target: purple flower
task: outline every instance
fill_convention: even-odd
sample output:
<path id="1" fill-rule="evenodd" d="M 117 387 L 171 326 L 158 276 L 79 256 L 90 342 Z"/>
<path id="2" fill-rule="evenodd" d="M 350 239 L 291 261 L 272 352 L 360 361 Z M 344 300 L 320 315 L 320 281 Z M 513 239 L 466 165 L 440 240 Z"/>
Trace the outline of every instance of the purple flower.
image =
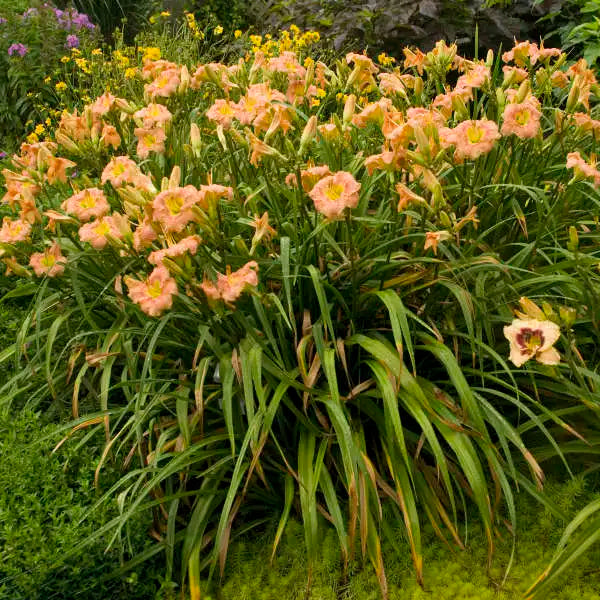
<path id="1" fill-rule="evenodd" d="M 21 43 L 16 43 L 9 46 L 8 51 L 8 55 L 12 57 L 15 53 L 20 55 L 22 58 L 28 51 L 28 47 Z"/>
<path id="2" fill-rule="evenodd" d="M 79 38 L 75 35 L 68 35 L 66 39 L 66 45 L 65 43 L 66 48 L 72 49 L 73 48 L 78 48 L 80 44 Z"/>
<path id="3" fill-rule="evenodd" d="M 0 25 L 6 23 L 7 21 L 7 19 L 2 17 L 0 17 Z"/>
<path id="4" fill-rule="evenodd" d="M 37 12 L 38 12 L 36 8 L 29 8 L 22 14 L 22 18 L 25 19 L 26 19 L 31 16 L 37 14 Z"/>
<path id="5" fill-rule="evenodd" d="M 89 19 L 88 15 L 80 13 L 75 12 L 72 19 L 74 25 L 76 25 L 79 29 L 84 28 L 90 29 L 90 30 L 95 28 L 95 26 Z"/>
<path id="6" fill-rule="evenodd" d="M 9 155 L 6 152 L 2 151 L 0 151 L 0 160 L 1 160 L 7 157 Z"/>

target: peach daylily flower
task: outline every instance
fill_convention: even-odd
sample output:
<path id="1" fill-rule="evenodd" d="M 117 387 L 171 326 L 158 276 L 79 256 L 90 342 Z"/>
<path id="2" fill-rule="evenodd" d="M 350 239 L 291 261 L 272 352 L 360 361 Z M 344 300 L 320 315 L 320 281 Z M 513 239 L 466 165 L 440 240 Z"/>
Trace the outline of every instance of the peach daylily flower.
<path id="1" fill-rule="evenodd" d="M 82 242 L 89 242 L 93 248 L 99 250 L 104 248 L 109 241 L 109 237 L 119 240 L 123 237 L 120 231 L 118 224 L 112 216 L 106 216 L 83 225 L 79 228 L 79 237 Z"/>
<path id="2" fill-rule="evenodd" d="M 144 86 L 144 90 L 148 97 L 153 99 L 157 97 L 163 97 L 168 98 L 177 91 L 180 83 L 180 77 L 178 69 L 168 69 L 161 72 L 151 83 Z"/>
<path id="3" fill-rule="evenodd" d="M 454 92 L 458 94 L 465 100 L 473 98 L 473 90 L 481 88 L 490 78 L 490 68 L 482 64 L 475 64 L 468 72 L 458 78 L 454 91 Z"/>
<path id="4" fill-rule="evenodd" d="M 61 276 L 64 272 L 64 264 L 66 260 L 58 244 L 54 243 L 51 247 L 40 253 L 33 253 L 30 258 L 29 264 L 33 269 L 36 276 L 40 277 L 45 276 L 52 277 Z"/>
<path id="5" fill-rule="evenodd" d="M 576 179 L 590 178 L 594 178 L 594 186 L 596 187 L 600 186 L 600 171 L 596 168 L 596 164 L 594 160 L 592 160 L 592 164 L 587 163 L 582 157 L 579 152 L 572 152 L 567 155 L 566 168 L 574 168 L 574 175 Z"/>
<path id="6" fill-rule="evenodd" d="M 505 326 L 503 331 L 510 344 L 510 354 L 509 358 L 515 366 L 519 367 L 533 357 L 542 364 L 555 365 L 560 362 L 560 356 L 558 352 L 553 346 L 560 336 L 560 329 L 558 325 L 550 321 L 541 321 L 533 319 L 515 319 L 510 326 Z"/>
<path id="7" fill-rule="evenodd" d="M 135 112 L 133 116 L 134 118 L 142 121 L 144 128 L 162 127 L 172 119 L 172 114 L 164 105 L 156 103 L 152 103 Z"/>
<path id="8" fill-rule="evenodd" d="M 233 200 L 233 188 L 218 184 L 200 185 L 198 203 L 201 208 L 205 210 L 213 210 L 217 204 L 219 199 L 223 199 L 229 202 Z"/>
<path id="9" fill-rule="evenodd" d="M 137 252 L 141 252 L 143 249 L 148 248 L 157 237 L 157 234 L 153 226 L 150 218 L 146 216 L 142 222 L 136 228 L 133 233 L 133 244 L 134 248 Z"/>
<path id="10" fill-rule="evenodd" d="M 67 178 L 66 169 L 71 168 L 76 166 L 76 163 L 67 159 L 51 156 L 47 160 L 48 167 L 46 173 L 46 178 L 49 184 L 52 185 L 58 181 L 63 183 L 67 183 Z"/>
<path id="11" fill-rule="evenodd" d="M 104 94 L 97 98 L 95 102 L 91 106 L 91 112 L 94 117 L 98 118 L 109 112 L 112 108 L 116 99 L 117 98 L 107 91 Z"/>
<path id="12" fill-rule="evenodd" d="M 514 103 L 506 105 L 503 114 L 503 122 L 501 130 L 501 134 L 505 136 L 513 134 L 522 139 L 530 139 L 535 137 L 540 130 L 540 125 L 541 113 L 539 109 L 539 101 L 533 96 L 521 103 Z"/>
<path id="13" fill-rule="evenodd" d="M 532 65 L 536 64 L 539 54 L 539 49 L 537 45 L 528 41 L 517 43 L 516 40 L 514 46 L 510 51 L 504 52 L 501 59 L 505 62 L 509 62 L 513 61 L 518 67 L 526 67 L 528 62 Z"/>
<path id="14" fill-rule="evenodd" d="M 111 125 L 104 125 L 102 129 L 101 134 L 100 140 L 104 145 L 105 147 L 112 146 L 116 150 L 120 146 L 121 142 L 121 138 L 115 127 Z"/>
<path id="15" fill-rule="evenodd" d="M 343 171 L 338 171 L 332 175 L 325 177 L 315 184 L 309 195 L 315 204 L 315 209 L 324 215 L 328 220 L 334 220 L 342 218 L 346 208 L 354 208 L 358 205 L 359 195 L 361 184 L 356 181 L 350 173 Z"/>
<path id="16" fill-rule="evenodd" d="M 424 252 L 431 247 L 435 255 L 437 255 L 437 250 L 439 242 L 446 241 L 452 238 L 451 234 L 447 231 L 443 230 L 444 231 L 426 232 L 424 248 Z"/>
<path id="17" fill-rule="evenodd" d="M 233 119 L 236 115 L 237 107 L 227 100 L 221 99 L 217 99 L 213 105 L 206 111 L 207 118 L 219 124 L 225 129 L 230 128 Z"/>
<path id="18" fill-rule="evenodd" d="M 0 242 L 10 244 L 23 241 L 28 241 L 31 230 L 31 224 L 20 219 L 12 220 L 8 217 L 4 217 L 0 229 Z"/>
<path id="19" fill-rule="evenodd" d="M 148 263 L 155 265 L 162 265 L 164 258 L 173 258 L 181 256 L 187 253 L 195 255 L 202 240 L 199 236 L 195 235 L 183 238 L 178 242 L 166 248 L 152 252 L 148 257 Z"/>
<path id="20" fill-rule="evenodd" d="M 165 231 L 170 232 L 181 232 L 194 218 L 193 207 L 202 200 L 200 193 L 194 186 L 190 185 L 183 187 L 178 187 L 164 191 L 158 194 L 152 203 L 154 219 L 160 223 Z"/>
<path id="21" fill-rule="evenodd" d="M 382 153 L 366 157 L 364 161 L 365 166 L 369 175 L 372 175 L 375 170 L 383 170 L 391 172 L 400 170 L 405 163 L 405 155 L 400 151 L 396 151 L 384 150 Z"/>
<path id="22" fill-rule="evenodd" d="M 471 120 L 462 122 L 453 129 L 445 128 L 441 128 L 439 134 L 442 147 L 455 146 L 455 157 L 459 162 L 466 158 L 474 160 L 483 154 L 490 152 L 498 139 L 501 137 L 496 122 L 489 120 Z"/>
<path id="23" fill-rule="evenodd" d="M 255 233 L 252 239 L 252 245 L 253 249 L 264 237 L 268 240 L 272 239 L 277 233 L 275 229 L 269 224 L 269 216 L 267 211 L 265 211 L 262 216 L 255 215 L 253 220 L 249 225 L 255 229 Z"/>
<path id="24" fill-rule="evenodd" d="M 380 126 L 383 124 L 385 113 L 393 109 L 392 101 L 388 98 L 384 97 L 377 101 L 367 104 L 360 113 L 356 114 L 352 117 L 352 123 L 359 128 L 365 128 L 368 123 L 374 123 Z"/>
<path id="25" fill-rule="evenodd" d="M 98 188 L 89 188 L 81 191 L 61 203 L 61 208 L 69 214 L 77 217 L 80 221 L 85 222 L 89 221 L 94 218 L 101 218 L 110 211 L 110 207 L 106 198 L 102 190 Z"/>
<path id="26" fill-rule="evenodd" d="M 152 151 L 160 154 L 164 153 L 165 149 L 164 140 L 165 142 L 166 136 L 165 131 L 159 127 L 149 129 L 141 128 L 135 128 L 134 133 L 138 140 L 136 151 L 140 158 L 147 158 Z"/>
<path id="27" fill-rule="evenodd" d="M 178 291 L 175 279 L 171 277 L 169 272 L 166 267 L 161 265 L 156 267 L 145 281 L 140 281 L 128 276 L 122 279 L 128 288 L 128 295 L 134 303 L 138 304 L 143 312 L 150 316 L 157 317 L 165 310 L 171 308 L 173 301 L 173 297 Z"/>
<path id="28" fill-rule="evenodd" d="M 119 156 L 112 159 L 103 170 L 101 177 L 102 185 L 109 181 L 115 189 L 127 183 L 132 185 L 136 188 L 145 191 L 153 192 L 155 189 L 150 178 L 142 172 L 135 161 L 126 156 Z"/>
<path id="29" fill-rule="evenodd" d="M 232 272 L 228 266 L 226 274 L 217 273 L 217 285 L 206 279 L 200 286 L 210 301 L 222 300 L 229 304 L 231 304 L 239 298 L 243 292 L 258 285 L 258 264 L 254 261 L 250 261 L 236 271 Z"/>
<path id="30" fill-rule="evenodd" d="M 313 166 L 301 171 L 300 175 L 301 179 L 301 184 L 304 191 L 308 193 L 313 189 L 317 182 L 326 177 L 333 174 L 327 165 L 320 165 L 318 166 Z M 286 177 L 286 184 L 293 186 L 297 186 L 296 175 L 292 173 Z M 289 176 L 289 182 L 287 181 Z"/>

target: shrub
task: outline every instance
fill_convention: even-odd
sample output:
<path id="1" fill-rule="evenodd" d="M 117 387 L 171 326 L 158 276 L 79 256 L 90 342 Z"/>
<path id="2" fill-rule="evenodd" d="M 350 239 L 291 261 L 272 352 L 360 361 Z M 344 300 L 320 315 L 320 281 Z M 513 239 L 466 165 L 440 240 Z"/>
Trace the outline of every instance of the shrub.
<path id="1" fill-rule="evenodd" d="M 31 393 L 30 373 L 41 370 L 47 383 L 39 393 L 69 407 L 78 422 L 74 430 L 102 430 L 106 440 L 104 456 L 119 455 L 129 470 L 104 496 L 118 499 L 123 512 L 111 521 L 116 537 L 140 509 L 154 508 L 159 549 L 166 554 L 166 578 L 186 575 L 192 600 L 198 598 L 201 569 L 224 568 L 230 537 L 271 523 L 275 528 L 273 553 L 293 513 L 302 519 L 310 575 L 317 560 L 320 532 L 327 523 L 334 528 L 344 566 L 359 552 L 372 563 L 384 598 L 388 591 L 380 540 L 402 524 L 419 582 L 423 575 L 423 522 L 462 547 L 460 515 L 474 511 L 481 521 L 491 561 L 495 533 L 506 521 L 516 528 L 515 484 L 538 498 L 544 474 L 529 446 L 548 447 L 568 466 L 560 445 L 575 433 L 571 419 L 593 422 L 597 365 L 597 225 L 589 209 L 599 202 L 600 175 L 591 158 L 599 125 L 592 115 L 599 89 L 593 73 L 580 62 L 566 68 L 563 53 L 523 42 L 497 60 L 469 61 L 441 41 L 430 54 L 407 50 L 401 68 L 383 54 L 377 67 L 366 55 L 352 54 L 329 65 L 311 59 L 306 48 L 319 37 L 292 27 L 277 39 L 251 37 L 253 51 L 235 64 L 182 64 L 149 57 L 123 86 L 124 98 L 107 91 L 80 113 L 64 114 L 52 140 L 24 145 L 6 175 L 8 200 L 19 215 L 5 218 L 0 233 L 6 266 L 18 275 L 44 277 L 30 284 L 36 304 L 21 328 L 15 354 L 29 362 L 0 393 Z M 97 410 L 89 415 L 79 403 L 82 396 Z"/>

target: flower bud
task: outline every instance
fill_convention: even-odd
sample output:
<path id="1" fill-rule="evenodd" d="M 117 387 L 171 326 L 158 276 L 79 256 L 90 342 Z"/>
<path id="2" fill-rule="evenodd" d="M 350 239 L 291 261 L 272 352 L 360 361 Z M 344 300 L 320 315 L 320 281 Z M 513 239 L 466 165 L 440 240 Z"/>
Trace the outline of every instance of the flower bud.
<path id="1" fill-rule="evenodd" d="M 492 49 L 489 49 L 487 53 L 485 64 L 487 67 L 491 68 L 494 62 L 494 53 Z"/>
<path id="2" fill-rule="evenodd" d="M 452 106 L 457 115 L 461 120 L 465 120 L 469 118 L 469 112 L 463 99 L 459 94 L 452 94 Z"/>
<path id="3" fill-rule="evenodd" d="M 571 89 L 568 96 L 566 106 L 566 112 L 572 112 L 576 107 L 579 102 L 580 93 L 581 75 L 576 75 L 573 80 Z"/>
<path id="4" fill-rule="evenodd" d="M 530 92 L 530 83 L 529 79 L 525 79 L 520 85 L 518 89 L 517 93 L 515 97 L 515 103 L 522 103 Z"/>
<path id="5" fill-rule="evenodd" d="M 223 127 L 222 125 L 217 125 L 216 130 L 217 136 L 224 150 L 227 151 L 228 149 Z"/>
<path id="6" fill-rule="evenodd" d="M 196 123 L 192 123 L 190 127 L 190 135 L 191 145 L 194 155 L 197 159 L 200 155 L 201 147 L 201 136 L 199 127 Z"/>
<path id="7" fill-rule="evenodd" d="M 343 124 L 348 125 L 352 120 L 353 115 L 354 117 L 356 102 L 356 98 L 354 94 L 350 94 L 347 99 L 344 106 L 343 115 Z"/>
<path id="8" fill-rule="evenodd" d="M 191 79 L 189 71 L 186 65 L 182 65 L 180 73 L 180 83 L 177 90 L 179 94 L 184 94 L 188 90 L 190 83 Z"/>
<path id="9" fill-rule="evenodd" d="M 414 88 L 415 94 L 418 98 L 422 95 L 424 87 L 423 79 L 422 78 L 417 76 L 414 81 Z"/>
<path id="10" fill-rule="evenodd" d="M 301 135 L 300 144 L 300 152 L 301 154 L 306 147 L 315 137 L 317 132 L 317 128 L 318 120 L 315 114 L 308 119 L 308 120 Z"/>
<path id="11" fill-rule="evenodd" d="M 559 309 L 559 314 L 561 322 L 567 327 L 571 327 L 575 321 L 577 315 L 576 310 L 570 307 L 562 307 L 562 305 Z"/>
<path id="12" fill-rule="evenodd" d="M 572 252 L 577 252 L 579 244 L 579 239 L 577 230 L 575 226 L 569 226 L 569 241 L 567 244 L 567 248 Z"/>
<path id="13" fill-rule="evenodd" d="M 75 154 L 79 154 L 80 150 L 76 143 L 70 138 L 58 130 L 55 135 L 56 142 L 61 146 L 65 147 L 68 151 Z"/>
<path id="14" fill-rule="evenodd" d="M 169 189 L 173 189 L 179 187 L 181 179 L 181 169 L 178 165 L 174 165 L 171 175 L 169 179 Z"/>

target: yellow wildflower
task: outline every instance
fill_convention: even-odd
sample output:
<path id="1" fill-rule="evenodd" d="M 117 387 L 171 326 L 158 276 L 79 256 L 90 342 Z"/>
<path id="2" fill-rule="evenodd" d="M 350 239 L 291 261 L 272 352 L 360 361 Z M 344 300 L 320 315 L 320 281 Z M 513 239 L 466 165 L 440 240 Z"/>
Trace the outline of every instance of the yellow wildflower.
<path id="1" fill-rule="evenodd" d="M 52 125 L 50 124 L 52 123 L 50 118 L 48 118 L 50 117 L 46 118 L 45 123 L 48 127 Z"/>
<path id="2" fill-rule="evenodd" d="M 102 49 L 98 48 L 96 48 L 92 50 L 91 53 L 93 56 L 101 56 L 102 54 Z"/>
<path id="3" fill-rule="evenodd" d="M 137 74 L 137 69 L 135 68 L 127 68 L 124 73 L 125 78 L 128 79 L 134 78 Z"/>
<path id="4" fill-rule="evenodd" d="M 221 25 L 217 25 L 214 29 L 213 33 L 215 34 L 213 35 L 220 36 L 223 32 L 223 28 Z"/>
<path id="5" fill-rule="evenodd" d="M 156 47 L 148 47 L 144 49 L 143 60 L 159 60 L 161 57 L 161 52 L 160 48 Z"/>
<path id="6" fill-rule="evenodd" d="M 234 31 L 234 38 L 238 39 L 239 38 L 242 36 L 242 31 L 238 29 Z"/>
<path id="7" fill-rule="evenodd" d="M 72 48 L 71 51 L 72 55 L 75 56 L 79 56 L 81 55 L 81 51 L 80 50 L 76 48 Z"/>
<path id="8" fill-rule="evenodd" d="M 67 88 L 67 84 L 63 81 L 60 81 L 55 84 L 55 88 L 57 91 L 61 91 L 66 89 Z"/>
<path id="9" fill-rule="evenodd" d="M 48 76 L 44 79 L 44 83 L 47 84 L 51 82 L 51 78 L 52 77 Z"/>
<path id="10" fill-rule="evenodd" d="M 68 56 L 62 56 L 60 60 L 61 60 L 62 63 L 67 63 L 72 59 Z"/>
<path id="11" fill-rule="evenodd" d="M 37 124 L 35 128 L 35 134 L 39 135 L 38 136 L 43 134 L 45 132 L 45 128 L 43 124 Z"/>
<path id="12" fill-rule="evenodd" d="M 163 17 L 167 18 L 171 16 L 171 13 L 168 11 L 162 11 L 160 14 L 161 17 Z"/>
<path id="13" fill-rule="evenodd" d="M 311 103 L 311 107 L 315 107 L 319 106 L 321 102 L 320 101 L 318 98 L 312 98 Z"/>
<path id="14" fill-rule="evenodd" d="M 396 61 L 396 59 L 390 56 L 389 56 L 384 52 L 380 54 L 379 54 L 377 59 L 380 65 L 385 66 L 385 67 L 390 66 Z"/>
<path id="15" fill-rule="evenodd" d="M 307 68 L 308 68 L 314 65 L 315 61 L 310 57 L 306 57 L 306 58 L 303 63 L 304 67 Z"/>
<path id="16" fill-rule="evenodd" d="M 157 20 L 157 16 L 156 15 L 152 15 L 151 17 L 150 15 L 149 21 L 151 24 L 155 24 Z"/>
<path id="17" fill-rule="evenodd" d="M 324 89 L 318 88 L 316 92 L 316 96 L 319 98 L 323 98 L 326 96 L 326 92 Z"/>
<path id="18" fill-rule="evenodd" d="M 260 46 L 260 45 L 262 42 L 262 36 L 258 35 L 251 35 L 249 39 L 254 46 Z"/>
<path id="19" fill-rule="evenodd" d="M 26 137 L 27 141 L 32 144 L 38 142 L 39 140 L 39 138 L 37 134 L 33 132 Z"/>

